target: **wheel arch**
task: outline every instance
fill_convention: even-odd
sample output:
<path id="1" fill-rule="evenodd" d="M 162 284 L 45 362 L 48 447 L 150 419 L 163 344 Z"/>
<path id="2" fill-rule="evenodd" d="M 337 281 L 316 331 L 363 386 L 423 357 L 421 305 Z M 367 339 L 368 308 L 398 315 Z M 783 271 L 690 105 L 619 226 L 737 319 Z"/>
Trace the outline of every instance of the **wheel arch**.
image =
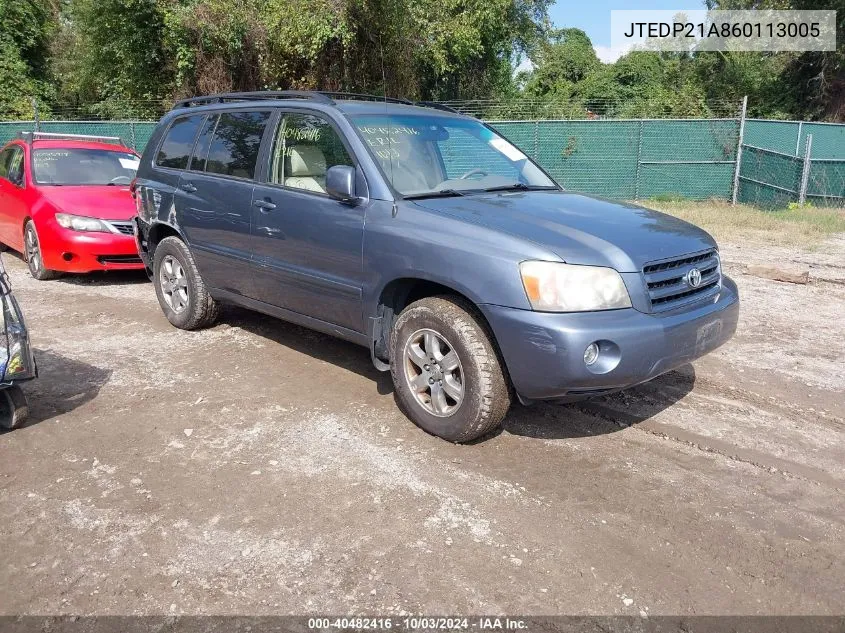
<path id="1" fill-rule="evenodd" d="M 500 359 L 505 367 L 494 332 L 479 306 L 479 302 L 455 284 L 419 276 L 407 276 L 394 279 L 384 284 L 376 303 L 371 336 L 371 351 L 376 367 L 386 372 L 389 356 L 389 337 L 395 320 L 405 307 L 423 298 L 446 295 L 457 297 L 470 306 L 487 334 Z"/>
<path id="2" fill-rule="evenodd" d="M 154 222 L 151 226 L 147 234 L 147 250 L 151 264 L 154 260 L 156 248 L 161 241 L 167 237 L 177 237 L 187 245 L 187 242 L 184 236 L 176 227 L 164 222 Z"/>

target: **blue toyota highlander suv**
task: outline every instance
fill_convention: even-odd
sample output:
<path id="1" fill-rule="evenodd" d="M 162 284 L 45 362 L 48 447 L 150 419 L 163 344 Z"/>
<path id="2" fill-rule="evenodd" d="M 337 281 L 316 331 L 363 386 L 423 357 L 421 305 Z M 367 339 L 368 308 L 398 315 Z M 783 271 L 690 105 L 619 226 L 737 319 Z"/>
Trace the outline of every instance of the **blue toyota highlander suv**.
<path id="1" fill-rule="evenodd" d="M 480 437 L 499 425 L 514 399 L 571 401 L 640 384 L 716 349 L 735 333 L 739 308 L 737 285 L 722 273 L 717 245 L 708 233 L 683 221 L 639 206 L 565 191 L 514 145 L 480 121 L 436 105 L 334 93 L 287 91 L 217 95 L 181 101 L 161 120 L 144 153 L 133 189 L 137 202 L 136 237 L 164 314 L 176 328 L 195 329 L 212 325 L 222 302 L 237 304 L 367 346 L 378 370 L 391 371 L 398 404 L 410 419 L 429 432 L 458 443 Z"/>

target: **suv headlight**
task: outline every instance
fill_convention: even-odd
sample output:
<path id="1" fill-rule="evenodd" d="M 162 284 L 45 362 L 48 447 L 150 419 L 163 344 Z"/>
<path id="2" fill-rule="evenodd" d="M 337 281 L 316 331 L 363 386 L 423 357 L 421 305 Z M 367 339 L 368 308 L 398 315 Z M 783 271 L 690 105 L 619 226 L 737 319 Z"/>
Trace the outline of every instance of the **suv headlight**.
<path id="1" fill-rule="evenodd" d="M 629 294 L 619 273 L 612 268 L 575 265 L 554 262 L 534 261 L 527 261 L 520 264 L 520 271 L 524 287 L 531 306 L 535 311 L 560 312 L 575 312 L 617 309 L 631 307 Z"/>
<path id="2" fill-rule="evenodd" d="M 111 232 L 108 226 L 98 219 L 94 218 L 63 213 L 56 213 L 55 217 L 60 226 L 76 231 L 87 232 Z"/>

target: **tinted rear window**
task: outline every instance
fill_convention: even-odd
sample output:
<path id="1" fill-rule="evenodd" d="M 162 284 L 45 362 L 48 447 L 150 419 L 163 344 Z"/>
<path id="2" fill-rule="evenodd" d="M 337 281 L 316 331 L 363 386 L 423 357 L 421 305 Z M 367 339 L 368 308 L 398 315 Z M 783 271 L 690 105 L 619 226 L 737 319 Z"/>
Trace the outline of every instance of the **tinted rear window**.
<path id="1" fill-rule="evenodd" d="M 270 112 L 237 112 L 222 114 L 216 128 L 207 154 L 206 171 L 208 172 L 250 179 L 254 178 L 256 165 L 262 137 L 270 117 Z"/>
<path id="2" fill-rule="evenodd" d="M 179 169 L 186 169 L 193 147 L 197 132 L 204 119 L 203 114 L 177 119 L 170 127 L 157 155 L 156 162 L 157 166 Z"/>
<path id="3" fill-rule="evenodd" d="M 206 159 L 214 131 L 219 117 L 215 115 L 208 117 L 200 132 L 195 144 L 193 155 L 190 165 L 190 170 L 195 171 L 205 171 L 206 167 Z"/>

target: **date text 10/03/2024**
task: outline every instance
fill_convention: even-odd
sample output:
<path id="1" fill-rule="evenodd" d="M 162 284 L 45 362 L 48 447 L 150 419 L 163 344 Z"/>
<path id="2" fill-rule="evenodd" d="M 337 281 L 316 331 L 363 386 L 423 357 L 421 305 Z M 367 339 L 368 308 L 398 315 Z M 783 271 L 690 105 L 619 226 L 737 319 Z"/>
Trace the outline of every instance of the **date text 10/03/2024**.
<path id="1" fill-rule="evenodd" d="M 485 616 L 472 618 L 462 617 L 430 617 L 421 616 L 397 618 L 385 617 L 314 618 L 309 618 L 307 627 L 313 630 L 386 630 L 395 629 L 402 630 L 451 631 L 477 630 L 482 631 L 519 631 L 528 629 L 528 623 L 522 619 L 503 617 L 489 617 Z"/>

